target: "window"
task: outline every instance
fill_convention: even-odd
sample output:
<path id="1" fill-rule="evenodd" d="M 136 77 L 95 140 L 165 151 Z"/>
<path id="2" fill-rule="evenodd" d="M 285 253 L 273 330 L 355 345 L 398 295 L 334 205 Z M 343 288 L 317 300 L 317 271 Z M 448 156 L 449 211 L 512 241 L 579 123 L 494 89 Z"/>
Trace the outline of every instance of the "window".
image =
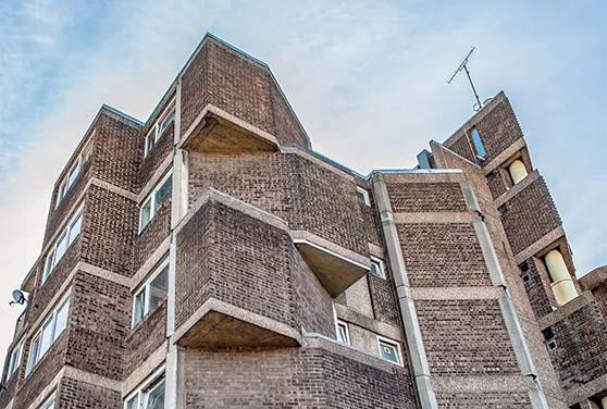
<path id="1" fill-rule="evenodd" d="M 144 157 L 147 157 L 148 155 L 153 149 L 155 147 L 165 131 L 175 119 L 175 109 L 174 102 L 171 102 L 165 110 L 161 115 L 158 120 L 150 129 L 150 130 L 146 136 L 144 143 Z"/>
<path id="2" fill-rule="evenodd" d="M 385 266 L 384 261 L 378 258 L 372 257 L 371 258 L 371 269 L 370 271 L 372 275 L 379 278 L 384 279 L 386 278 L 385 273 Z"/>
<path id="3" fill-rule="evenodd" d="M 379 356 L 383 359 L 400 365 L 401 363 L 400 352 L 400 348 L 398 343 L 391 341 L 381 337 L 378 337 Z"/>
<path id="4" fill-rule="evenodd" d="M 338 320 L 337 323 L 337 341 L 341 343 L 346 345 L 350 345 L 350 341 L 349 334 L 348 325 L 345 321 Z"/>
<path id="5" fill-rule="evenodd" d="M 9 363 L 7 369 L 7 373 L 6 380 L 10 379 L 12 376 L 18 369 L 21 363 L 23 349 L 24 343 L 24 339 L 21 339 L 19 343 L 13 348 L 10 354 Z"/>
<path id="6" fill-rule="evenodd" d="M 55 409 L 55 395 L 53 394 L 50 398 L 46 400 L 44 404 L 39 408 L 41 409 Z"/>
<path id="7" fill-rule="evenodd" d="M 50 316 L 44 323 L 41 329 L 31 341 L 28 363 L 26 371 L 26 375 L 29 374 L 34 367 L 41 359 L 61 334 L 66 327 L 69 308 L 69 297 L 66 297 L 50 315 Z"/>
<path id="8" fill-rule="evenodd" d="M 164 409 L 165 383 L 163 369 L 160 374 L 156 374 L 152 376 L 150 381 L 144 382 L 143 386 L 136 390 L 127 397 L 124 404 L 124 409 Z"/>
<path id="9" fill-rule="evenodd" d="M 81 152 L 76 159 L 69 169 L 68 173 L 64 176 L 59 186 L 57 193 L 55 204 L 56 209 L 63 198 L 77 179 L 78 176 L 85 163 L 87 162 L 91 155 L 93 146 L 92 141 L 92 134 L 88 141 L 81 151 Z"/>
<path id="10" fill-rule="evenodd" d="M 50 247 L 50 249 L 46 256 L 42 279 L 43 284 L 51 274 L 56 266 L 62 258 L 69 247 L 79 235 L 81 231 L 82 219 L 82 207 L 80 207 L 69 221 L 64 229 L 60 234 L 54 245 Z"/>
<path id="11" fill-rule="evenodd" d="M 153 272 L 147 280 L 135 294 L 133 304 L 133 318 L 132 323 L 134 327 L 146 317 L 151 312 L 155 310 L 157 306 L 161 304 L 165 297 L 168 291 L 168 270 L 169 272 L 168 258 L 165 258 Z"/>
<path id="12" fill-rule="evenodd" d="M 470 138 L 472 142 L 477 158 L 481 159 L 485 159 L 486 155 L 486 152 L 480 135 L 479 132 L 476 127 L 473 127 L 471 131 L 470 132 Z"/>
<path id="13" fill-rule="evenodd" d="M 370 200 L 369 193 L 366 189 L 356 186 L 356 191 L 359 202 L 368 206 L 370 206 L 371 205 Z"/>
<path id="14" fill-rule="evenodd" d="M 549 327 L 541 331 L 543 332 L 542 333 L 547 347 L 551 352 L 557 348 L 557 344 L 552 329 Z"/>
<path id="15" fill-rule="evenodd" d="M 172 190 L 172 175 L 170 171 L 156 186 L 143 202 L 143 204 L 140 209 L 139 229 L 140 233 L 148 224 L 160 207 L 163 201 L 171 196 Z"/>

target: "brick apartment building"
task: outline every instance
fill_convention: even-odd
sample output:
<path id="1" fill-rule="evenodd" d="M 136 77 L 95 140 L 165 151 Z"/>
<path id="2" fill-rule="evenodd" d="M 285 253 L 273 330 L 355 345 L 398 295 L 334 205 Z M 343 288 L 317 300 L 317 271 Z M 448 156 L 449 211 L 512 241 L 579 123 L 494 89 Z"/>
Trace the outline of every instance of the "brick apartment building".
<path id="1" fill-rule="evenodd" d="M 607 269 L 598 269 L 578 281 L 567 239 L 544 179 L 534 167 L 521 129 L 504 92 L 497 95 L 444 142 L 430 141 L 430 151 L 421 151 L 415 170 L 375 170 L 365 177 L 313 151 L 306 133 L 266 64 L 207 34 L 145 123 L 103 105 L 55 183 L 41 252 L 20 288 L 30 294 L 4 363 L 0 409 L 317 408 L 496 408 L 577 409 L 607 408 Z"/>

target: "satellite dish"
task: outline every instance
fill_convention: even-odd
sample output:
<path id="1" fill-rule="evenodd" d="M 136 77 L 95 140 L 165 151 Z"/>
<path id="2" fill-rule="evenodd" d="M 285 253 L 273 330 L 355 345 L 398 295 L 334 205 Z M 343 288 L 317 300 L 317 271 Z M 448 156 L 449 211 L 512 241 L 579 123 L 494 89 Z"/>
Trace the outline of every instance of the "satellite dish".
<path id="1" fill-rule="evenodd" d="M 17 289 L 12 292 L 13 301 L 10 302 L 9 305 L 19 304 L 21 305 L 25 303 L 26 299 L 24 293 L 20 290 Z"/>

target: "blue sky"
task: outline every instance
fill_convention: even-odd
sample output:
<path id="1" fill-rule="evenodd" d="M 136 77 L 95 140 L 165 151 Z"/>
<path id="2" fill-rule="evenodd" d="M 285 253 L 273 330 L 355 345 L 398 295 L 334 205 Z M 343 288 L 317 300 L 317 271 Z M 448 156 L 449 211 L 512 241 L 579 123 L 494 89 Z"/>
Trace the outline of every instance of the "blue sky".
<path id="1" fill-rule="evenodd" d="M 603 1 L 498 2 L 358 1 L 308 1 L 286 6 L 284 1 L 116 1 L 6 0 L 0 3 L 0 152 L 0 265 L 0 321 L 11 329 L 19 310 L 6 307 L 12 289 L 17 287 L 39 253 L 53 182 L 103 102 L 145 120 L 205 32 L 211 32 L 269 63 L 308 132 L 316 150 L 364 174 L 374 168 L 411 167 L 419 150 L 427 148 L 429 139 L 444 140 L 472 114 L 472 96 L 463 76 L 450 86 L 445 82 L 472 44 L 478 48 L 469 66 L 482 99 L 504 90 L 510 98 L 530 146 L 533 162 L 546 178 L 562 216 L 579 274 L 606 263 L 607 159 L 605 121 L 607 117 L 607 3 Z M 0 351 L 4 351 L 11 338 L 0 334 Z"/>

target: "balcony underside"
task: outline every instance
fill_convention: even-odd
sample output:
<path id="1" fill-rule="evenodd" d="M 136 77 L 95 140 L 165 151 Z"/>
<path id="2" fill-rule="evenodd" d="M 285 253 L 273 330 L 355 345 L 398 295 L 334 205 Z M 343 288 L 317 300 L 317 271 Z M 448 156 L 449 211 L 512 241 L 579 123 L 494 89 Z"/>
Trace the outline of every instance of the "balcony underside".
<path id="1" fill-rule="evenodd" d="M 368 259 L 350 251 L 333 245 L 318 237 L 306 232 L 300 232 L 294 231 L 292 233 L 295 245 L 303 258 L 327 291 L 332 297 L 336 297 L 360 279 L 366 275 L 369 270 Z"/>
<path id="2" fill-rule="evenodd" d="M 210 105 L 205 108 L 196 124 L 185 140 L 182 147 L 187 150 L 205 153 L 229 153 L 244 152 L 267 151 L 275 151 L 279 150 L 278 142 L 273 136 L 259 130 L 231 115 L 222 111 Z"/>

